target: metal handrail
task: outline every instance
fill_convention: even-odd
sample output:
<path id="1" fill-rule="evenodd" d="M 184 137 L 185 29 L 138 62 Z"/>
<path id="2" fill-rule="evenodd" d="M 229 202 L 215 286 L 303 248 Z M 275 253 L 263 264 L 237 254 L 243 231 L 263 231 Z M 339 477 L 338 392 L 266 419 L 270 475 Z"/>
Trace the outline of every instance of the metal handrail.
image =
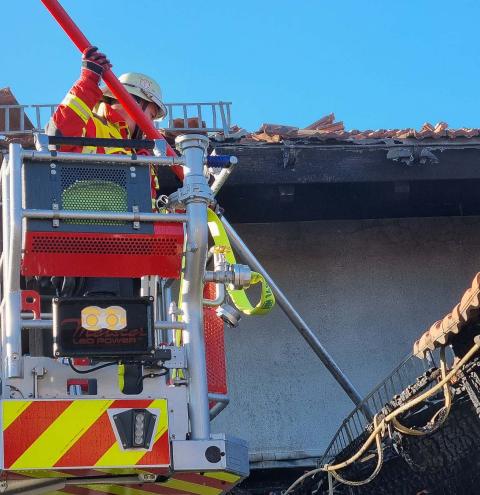
<path id="1" fill-rule="evenodd" d="M 320 466 L 336 458 L 344 449 L 365 432 L 367 427 L 370 423 L 369 419 L 363 414 L 362 409 L 366 406 L 374 413 L 380 412 L 385 405 L 396 395 L 401 393 L 429 368 L 435 365 L 435 359 L 433 354 L 429 354 L 428 359 L 422 360 L 412 354 L 408 354 L 394 370 L 367 395 L 362 401 L 344 420 L 326 449 L 324 455 L 319 461 Z"/>
<path id="2" fill-rule="evenodd" d="M 155 128 L 178 132 L 201 130 L 205 132 L 223 132 L 227 138 L 231 127 L 231 102 L 207 102 L 165 103 L 168 110 L 168 119 L 166 123 L 162 121 L 154 121 Z M 3 123 L 0 119 L 0 136 L 5 136 L 19 134 L 31 134 L 35 132 L 42 132 L 46 123 L 56 110 L 58 104 L 39 104 L 23 105 L 17 104 L 15 105 L 0 105 L 0 114 L 3 110 Z M 19 125 L 14 128 L 11 124 L 13 112 L 18 111 Z M 183 127 L 174 127 L 174 122 L 179 119 L 183 119 Z M 25 123 L 28 117 L 34 129 L 26 129 Z M 192 121 L 196 122 L 196 126 L 190 125 Z"/>

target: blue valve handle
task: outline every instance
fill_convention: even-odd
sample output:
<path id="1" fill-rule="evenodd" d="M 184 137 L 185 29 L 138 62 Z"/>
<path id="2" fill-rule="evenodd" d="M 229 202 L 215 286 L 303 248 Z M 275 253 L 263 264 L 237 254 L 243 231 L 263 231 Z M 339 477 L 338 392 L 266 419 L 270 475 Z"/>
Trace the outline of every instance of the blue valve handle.
<path id="1" fill-rule="evenodd" d="M 212 155 L 207 157 L 207 166 L 211 167 L 220 168 L 228 168 L 232 165 L 237 164 L 237 159 L 235 156 L 225 155 Z"/>

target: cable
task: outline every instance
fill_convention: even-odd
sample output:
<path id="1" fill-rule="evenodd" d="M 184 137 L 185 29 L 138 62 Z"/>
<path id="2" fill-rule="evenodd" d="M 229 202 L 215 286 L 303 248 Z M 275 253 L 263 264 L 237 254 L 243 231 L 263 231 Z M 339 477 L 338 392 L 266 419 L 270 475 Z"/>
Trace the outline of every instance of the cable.
<path id="1" fill-rule="evenodd" d="M 376 435 L 383 428 L 383 423 L 387 423 L 400 414 L 412 408 L 434 394 L 446 384 L 458 371 L 480 348 L 480 338 L 478 343 L 476 343 L 451 370 L 444 378 L 428 391 L 415 398 L 388 414 L 377 427 L 373 431 L 361 449 L 353 456 L 348 460 L 333 466 L 328 466 L 328 470 L 337 470 L 347 466 L 356 461 L 360 457 L 361 457 L 375 439 Z"/>
<path id="2" fill-rule="evenodd" d="M 392 418 L 392 424 L 396 430 L 404 434 L 414 436 L 422 436 L 428 434 L 430 434 L 439 429 L 446 420 L 450 412 L 452 404 L 452 394 L 448 382 L 443 386 L 445 402 L 443 407 L 435 413 L 433 417 L 428 421 L 426 426 L 422 427 L 424 430 L 420 430 L 408 427 L 400 423 L 396 417 Z M 446 364 L 445 347 L 442 347 L 440 353 L 440 370 L 442 379 L 444 379 L 446 375 Z M 438 416 L 441 419 L 437 422 Z"/>
<path id="3" fill-rule="evenodd" d="M 24 395 L 20 389 L 12 385 L 8 384 L 7 385 L 8 387 L 15 392 L 18 392 L 21 396 L 22 399 L 26 398 L 24 396 Z"/>
<path id="4" fill-rule="evenodd" d="M 445 387 L 462 366 L 466 364 L 480 348 L 480 335 L 474 338 L 475 343 L 470 349 L 452 368 L 448 374 L 444 375 L 445 368 L 442 371 L 442 379 L 434 386 L 430 390 L 411 400 L 385 416 L 379 424 L 375 426 L 372 432 L 357 453 L 345 461 L 334 465 L 328 465 L 309 471 L 295 481 L 282 495 L 287 495 L 304 480 L 320 472 L 332 472 L 332 475 L 338 479 L 333 473 L 348 466 L 360 458 L 368 449 L 374 440 L 378 440 L 379 433 L 381 437 L 386 429 L 387 424 L 401 414 L 411 409 L 431 396 L 443 387 L 445 391 Z M 347 485 L 351 483 L 347 480 L 342 480 Z M 435 419 L 440 411 L 435 414 L 434 419 Z M 448 406 L 446 402 L 444 409 Z M 368 479 L 373 479 L 371 475 Z"/>
<path id="5" fill-rule="evenodd" d="M 384 458 L 382 444 L 382 440 L 383 432 L 379 432 L 376 438 L 377 458 L 378 457 L 376 466 L 374 470 L 371 475 L 367 478 L 363 480 L 357 481 L 347 480 L 339 475 L 334 469 L 329 471 L 336 480 L 344 484 L 352 486 L 359 486 L 367 484 L 371 482 L 379 473 L 382 467 Z M 377 425 L 377 415 L 376 414 L 373 421 L 375 428 Z"/>
<path id="6" fill-rule="evenodd" d="M 373 472 L 367 479 L 360 481 L 352 481 L 342 478 L 334 469 L 326 469 L 328 466 L 317 468 L 306 473 L 297 479 L 282 495 L 287 495 L 293 491 L 296 487 L 306 479 L 315 475 L 321 472 L 330 472 L 335 479 L 344 484 L 355 486 L 366 484 L 373 480 L 379 473 L 383 463 L 383 451 L 381 442 L 382 436 L 381 427 L 375 438 L 376 439 L 377 453 L 378 457 L 377 464 Z M 373 419 L 374 425 L 376 425 L 378 413 Z M 379 426 L 382 426 L 383 420 L 382 421 Z"/>
<path id="7" fill-rule="evenodd" d="M 163 373 L 148 373 L 144 375 L 139 377 L 137 381 L 137 388 L 145 379 L 150 378 L 161 377 L 166 375 L 169 371 L 169 369 L 163 366 L 159 369 L 163 370 Z"/>
<path id="8" fill-rule="evenodd" d="M 117 365 L 117 362 L 110 362 L 91 368 L 87 370 L 80 370 L 74 366 L 71 358 L 68 358 L 68 363 L 71 369 L 75 372 L 79 374 L 86 374 L 97 371 L 104 368 L 115 365 Z"/>

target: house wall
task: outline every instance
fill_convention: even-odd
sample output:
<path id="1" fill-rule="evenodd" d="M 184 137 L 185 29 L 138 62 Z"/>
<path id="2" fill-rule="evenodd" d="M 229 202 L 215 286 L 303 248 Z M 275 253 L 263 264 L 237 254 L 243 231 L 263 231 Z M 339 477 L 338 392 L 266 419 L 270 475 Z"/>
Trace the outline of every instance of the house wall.
<path id="1" fill-rule="evenodd" d="M 241 224 L 234 227 L 277 282 L 363 396 L 379 382 L 410 352 L 413 343 L 428 326 L 451 310 L 480 267 L 480 217 L 435 218 L 259 224 Z M 228 376 L 231 404 L 213 422 L 214 431 L 224 431 L 248 440 L 252 453 L 291 453 L 304 450 L 306 455 L 317 455 L 325 449 L 343 419 L 353 409 L 353 405 L 277 306 L 269 316 L 243 318 L 239 328 L 226 329 Z"/>

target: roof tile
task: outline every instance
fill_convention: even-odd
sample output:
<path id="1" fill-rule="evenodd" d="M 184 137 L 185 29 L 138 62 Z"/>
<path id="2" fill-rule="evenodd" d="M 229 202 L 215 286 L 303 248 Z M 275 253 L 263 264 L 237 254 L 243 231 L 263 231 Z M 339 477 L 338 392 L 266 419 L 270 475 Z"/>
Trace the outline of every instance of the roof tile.
<path id="1" fill-rule="evenodd" d="M 397 129 L 361 130 L 355 129 L 347 131 L 342 121 L 335 121 L 335 116 L 332 112 L 309 125 L 301 129 L 297 127 L 277 124 L 263 124 L 257 132 L 249 134 L 245 139 L 273 143 L 281 142 L 285 139 L 291 140 L 298 139 L 334 140 L 343 141 L 360 141 L 366 139 L 415 139 L 419 140 L 428 139 L 446 139 L 469 138 L 480 136 L 480 128 L 468 128 L 450 129 L 447 123 L 442 121 L 434 125 L 428 122 L 424 123 L 420 129 L 407 128 L 403 129 Z"/>
<path id="2" fill-rule="evenodd" d="M 471 286 L 464 292 L 459 303 L 452 309 L 451 313 L 447 314 L 443 319 L 436 322 L 427 329 L 421 337 L 414 343 L 413 352 L 418 358 L 424 358 L 428 351 L 433 351 L 434 349 L 448 344 L 452 336 L 458 334 L 466 324 L 479 317 L 480 303 L 480 273 L 477 273 L 472 282 Z"/>

